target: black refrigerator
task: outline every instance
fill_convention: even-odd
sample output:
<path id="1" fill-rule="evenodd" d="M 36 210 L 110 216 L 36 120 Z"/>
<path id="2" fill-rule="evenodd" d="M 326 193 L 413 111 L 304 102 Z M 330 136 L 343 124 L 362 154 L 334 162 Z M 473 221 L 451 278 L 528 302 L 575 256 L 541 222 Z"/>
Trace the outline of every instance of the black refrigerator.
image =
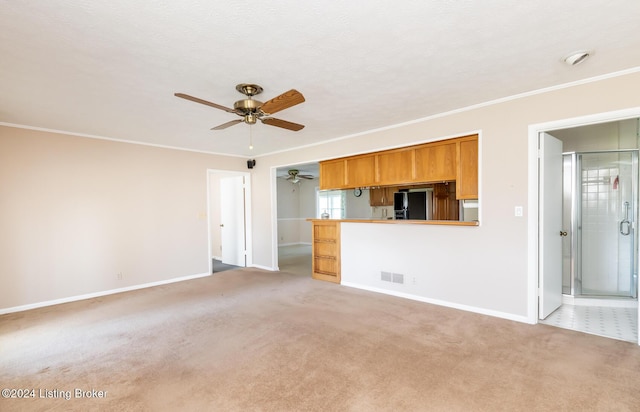
<path id="1" fill-rule="evenodd" d="M 395 219 L 427 220 L 429 218 L 429 212 L 428 201 L 429 197 L 427 191 L 419 191 L 413 192 L 403 191 L 394 193 L 394 213 Z"/>

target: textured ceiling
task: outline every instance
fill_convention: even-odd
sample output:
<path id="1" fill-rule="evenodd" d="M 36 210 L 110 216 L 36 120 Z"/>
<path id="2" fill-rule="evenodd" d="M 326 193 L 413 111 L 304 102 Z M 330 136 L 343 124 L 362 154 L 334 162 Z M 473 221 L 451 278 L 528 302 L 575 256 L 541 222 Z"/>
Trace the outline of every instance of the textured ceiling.
<path id="1" fill-rule="evenodd" d="M 304 2 L 297 0 L 275 0 L 267 2 L 232 2 L 215 0 L 153 1 L 148 0 L 76 1 L 0 0 L 0 122 L 102 137 L 244 156 L 255 156 L 376 129 L 491 100 L 640 66 L 640 0 L 577 0 L 514 2 L 510 0 L 389 1 L 385 0 Z M 293 87 L 305 95 L 306 102 L 278 113 L 275 117 L 306 125 L 300 133 L 260 124 L 252 127 L 254 150 L 248 149 L 250 127 L 243 123 L 218 132 L 209 128 L 237 118 L 232 114 L 172 96 L 179 91 L 227 106 L 244 97 L 235 90 L 236 83 L 257 83 L 265 89 L 259 100 L 265 101 Z M 591 59 L 571 68 L 561 62 L 569 52 L 586 49 L 595 51 Z"/>

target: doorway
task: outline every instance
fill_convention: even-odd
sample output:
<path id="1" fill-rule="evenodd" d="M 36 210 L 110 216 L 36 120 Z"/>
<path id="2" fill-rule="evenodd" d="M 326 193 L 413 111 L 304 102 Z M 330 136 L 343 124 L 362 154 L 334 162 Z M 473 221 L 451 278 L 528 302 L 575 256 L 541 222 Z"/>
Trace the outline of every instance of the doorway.
<path id="1" fill-rule="evenodd" d="M 311 224 L 307 219 L 316 217 L 316 194 L 319 181 L 319 166 L 317 162 L 280 166 L 272 169 L 273 173 L 276 203 L 276 250 L 275 257 L 278 270 L 310 277 L 312 264 L 311 243 L 312 237 Z"/>
<path id="2" fill-rule="evenodd" d="M 638 152 L 640 136 L 640 109 L 634 109 L 530 126 L 530 212 L 529 224 L 531 244 L 529 249 L 531 298 L 529 304 L 532 323 L 542 323 L 638 343 L 637 259 L 638 247 L 635 223 L 638 212 Z M 545 153 L 543 142 L 547 136 L 558 141 L 550 155 Z M 559 192 L 550 193 L 558 188 L 557 180 L 562 182 Z M 549 169 L 543 167 L 546 163 L 556 165 Z M 543 304 L 553 303 L 543 310 Z"/>
<path id="3" fill-rule="evenodd" d="M 250 173 L 218 170 L 208 170 L 207 179 L 208 196 L 209 250 L 210 273 L 229 269 L 231 267 L 244 267 L 252 265 L 251 231 L 251 207 Z"/>

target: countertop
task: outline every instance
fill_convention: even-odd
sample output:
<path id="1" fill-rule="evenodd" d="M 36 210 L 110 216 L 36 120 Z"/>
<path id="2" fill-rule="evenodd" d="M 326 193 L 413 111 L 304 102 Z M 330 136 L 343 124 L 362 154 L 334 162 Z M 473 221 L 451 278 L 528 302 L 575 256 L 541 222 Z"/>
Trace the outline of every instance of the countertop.
<path id="1" fill-rule="evenodd" d="M 406 220 L 384 219 L 360 218 L 362 219 L 322 219 L 310 218 L 306 221 L 327 221 L 353 223 L 368 223 L 391 224 L 401 224 L 424 225 L 438 225 L 461 226 L 479 226 L 479 222 L 475 221 L 462 221 L 440 220 Z"/>

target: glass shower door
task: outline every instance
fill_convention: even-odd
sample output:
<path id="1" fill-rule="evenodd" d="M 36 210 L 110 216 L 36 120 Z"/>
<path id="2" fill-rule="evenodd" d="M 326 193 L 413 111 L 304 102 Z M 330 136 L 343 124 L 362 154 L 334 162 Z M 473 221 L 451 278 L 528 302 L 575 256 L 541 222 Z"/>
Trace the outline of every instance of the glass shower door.
<path id="1" fill-rule="evenodd" d="M 636 264 L 635 243 L 635 225 L 637 189 L 637 151 L 621 151 L 617 152 L 584 153 L 578 155 L 578 165 L 580 181 L 578 243 L 581 259 L 576 292 L 582 295 L 626 297 L 637 297 L 635 269 Z"/>

